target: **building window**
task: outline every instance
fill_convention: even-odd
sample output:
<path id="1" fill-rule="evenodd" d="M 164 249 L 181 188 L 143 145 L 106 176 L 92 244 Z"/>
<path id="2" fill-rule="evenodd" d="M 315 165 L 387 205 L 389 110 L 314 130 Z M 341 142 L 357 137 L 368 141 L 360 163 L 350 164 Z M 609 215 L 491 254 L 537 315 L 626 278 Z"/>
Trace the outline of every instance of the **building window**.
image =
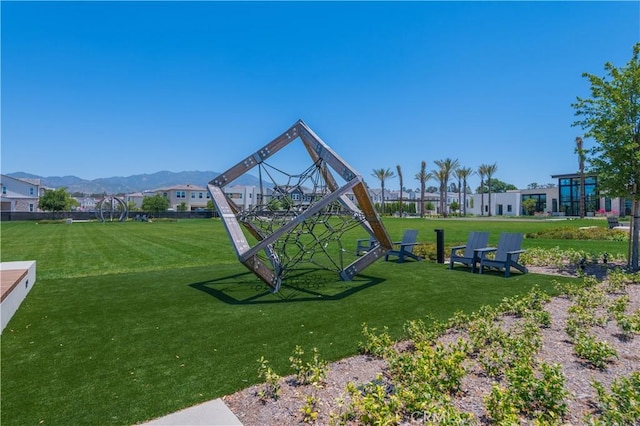
<path id="1" fill-rule="evenodd" d="M 563 178 L 559 180 L 560 210 L 569 216 L 579 216 L 580 212 L 580 177 L 573 177 L 571 178 Z M 585 207 L 585 213 L 594 212 L 600 209 L 600 200 L 597 196 L 597 180 L 595 176 L 589 176 L 584 179 Z"/>
<path id="2" fill-rule="evenodd" d="M 524 201 L 528 199 L 535 199 L 536 203 L 534 211 L 537 212 L 543 212 L 547 210 L 547 205 L 546 194 L 527 194 L 522 196 L 521 201 Z M 523 207 L 522 214 L 527 214 Z"/>
<path id="3" fill-rule="evenodd" d="M 176 191 L 176 198 L 186 198 L 186 191 Z"/>
<path id="4" fill-rule="evenodd" d="M 32 188 L 29 188 L 30 194 L 32 197 L 34 194 L 34 188 L 30 187 Z"/>
<path id="5" fill-rule="evenodd" d="M 35 204 L 31 203 L 29 205 L 29 210 L 30 212 L 34 212 L 34 205 Z"/>
<path id="6" fill-rule="evenodd" d="M 6 186 L 2 186 L 2 194 L 6 195 L 7 191 L 7 187 Z"/>
<path id="7" fill-rule="evenodd" d="M 192 191 L 191 194 L 191 198 L 194 199 L 195 199 L 195 192 Z"/>
<path id="8" fill-rule="evenodd" d="M 508 204 L 510 205 L 507 205 L 507 212 L 511 213 L 513 211 L 512 209 L 512 205 Z"/>
<path id="9" fill-rule="evenodd" d="M 198 193 L 198 198 L 201 199 L 203 198 L 203 193 L 201 192 Z"/>

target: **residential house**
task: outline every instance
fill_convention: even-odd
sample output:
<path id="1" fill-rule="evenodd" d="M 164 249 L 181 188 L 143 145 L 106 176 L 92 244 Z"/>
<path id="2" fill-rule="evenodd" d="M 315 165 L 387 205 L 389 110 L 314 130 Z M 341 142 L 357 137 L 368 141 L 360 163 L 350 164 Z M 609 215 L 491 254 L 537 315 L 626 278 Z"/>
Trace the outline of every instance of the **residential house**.
<path id="1" fill-rule="evenodd" d="M 2 211 L 22 212 L 32 212 L 41 211 L 38 207 L 39 197 L 44 193 L 45 189 L 41 184 L 40 179 L 22 179 L 0 174 L 0 185 L 2 189 L 1 198 L 0 202 Z"/>
<path id="2" fill-rule="evenodd" d="M 207 188 L 199 186 L 187 184 L 188 185 L 179 185 L 153 190 L 152 193 L 161 194 L 169 199 L 169 210 L 179 210 L 183 202 L 186 206 L 186 210 L 195 210 L 207 208 L 207 203 L 210 199 L 210 195 Z"/>

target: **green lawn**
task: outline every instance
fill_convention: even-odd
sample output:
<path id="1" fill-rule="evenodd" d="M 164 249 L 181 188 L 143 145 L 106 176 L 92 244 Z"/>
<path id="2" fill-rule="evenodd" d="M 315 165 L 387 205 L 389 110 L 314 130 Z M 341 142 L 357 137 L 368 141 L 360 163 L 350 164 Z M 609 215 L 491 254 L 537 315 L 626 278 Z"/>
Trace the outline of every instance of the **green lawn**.
<path id="1" fill-rule="evenodd" d="M 288 358 L 297 344 L 309 349 L 316 346 L 324 359 L 332 361 L 357 353 L 363 323 L 380 328 L 387 325 L 392 335 L 400 338 L 405 321 L 430 316 L 444 320 L 458 310 L 469 312 L 508 296 L 525 293 L 535 284 L 552 293 L 552 280 L 546 276 L 514 274 L 509 280 L 495 274 L 475 275 L 430 262 L 376 262 L 350 283 L 339 281 L 333 273 L 317 272 L 274 295 L 237 261 L 220 220 L 195 220 L 170 223 L 110 223 L 38 224 L 30 222 L 10 222 L 0 224 L 2 242 L 1 261 L 37 260 L 37 284 L 3 333 L 1 343 L 2 375 L 2 425 L 47 424 L 130 424 L 154 418 L 200 402 L 237 391 L 258 382 L 256 360 L 263 355 L 281 375 L 290 373 Z M 548 226 L 585 226 L 576 221 L 551 222 L 525 221 L 384 219 L 393 240 L 400 238 L 405 228 L 418 228 L 420 241 L 435 241 L 434 229 L 444 229 L 448 246 L 465 241 L 469 230 L 489 230 L 494 244 L 502 230 L 529 232 Z M 524 243 L 580 248 L 590 242 L 530 240 Z M 626 242 L 606 243 L 608 252 L 626 252 Z M 352 231 L 353 245 L 362 231 Z"/>

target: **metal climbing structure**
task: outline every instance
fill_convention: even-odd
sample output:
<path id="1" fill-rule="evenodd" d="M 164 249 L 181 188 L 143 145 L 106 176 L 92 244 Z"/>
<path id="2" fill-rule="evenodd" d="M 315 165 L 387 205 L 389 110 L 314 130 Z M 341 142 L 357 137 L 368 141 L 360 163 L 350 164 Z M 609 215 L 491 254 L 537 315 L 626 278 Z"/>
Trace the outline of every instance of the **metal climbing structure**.
<path id="1" fill-rule="evenodd" d="M 303 121 L 299 120 L 292 127 L 259 150 L 209 182 L 208 189 L 240 262 L 268 285 L 275 293 L 289 276 L 305 268 L 317 268 L 336 271 L 342 279 L 348 281 L 387 252 L 393 245 L 374 207 L 361 176 L 316 135 Z M 257 167 L 260 181 L 258 198 L 250 208 L 242 211 L 225 191 L 225 187 L 244 174 Z M 295 174 L 267 162 L 274 154 L 293 143 L 302 143 L 311 163 Z M 346 232 L 358 226 L 363 227 L 374 241 L 372 248 L 363 255 L 355 258 L 343 245 L 342 238 Z"/>

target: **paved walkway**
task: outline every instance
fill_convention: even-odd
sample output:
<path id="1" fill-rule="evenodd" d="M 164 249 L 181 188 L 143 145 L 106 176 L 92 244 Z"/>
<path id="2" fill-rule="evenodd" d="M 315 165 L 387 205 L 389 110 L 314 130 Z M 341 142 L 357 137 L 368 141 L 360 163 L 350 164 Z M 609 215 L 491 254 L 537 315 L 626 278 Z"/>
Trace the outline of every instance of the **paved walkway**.
<path id="1" fill-rule="evenodd" d="M 215 399 L 168 415 L 142 424 L 142 425 L 183 426 L 199 426 L 203 425 L 218 426 L 242 426 L 242 424 L 221 399 Z"/>

